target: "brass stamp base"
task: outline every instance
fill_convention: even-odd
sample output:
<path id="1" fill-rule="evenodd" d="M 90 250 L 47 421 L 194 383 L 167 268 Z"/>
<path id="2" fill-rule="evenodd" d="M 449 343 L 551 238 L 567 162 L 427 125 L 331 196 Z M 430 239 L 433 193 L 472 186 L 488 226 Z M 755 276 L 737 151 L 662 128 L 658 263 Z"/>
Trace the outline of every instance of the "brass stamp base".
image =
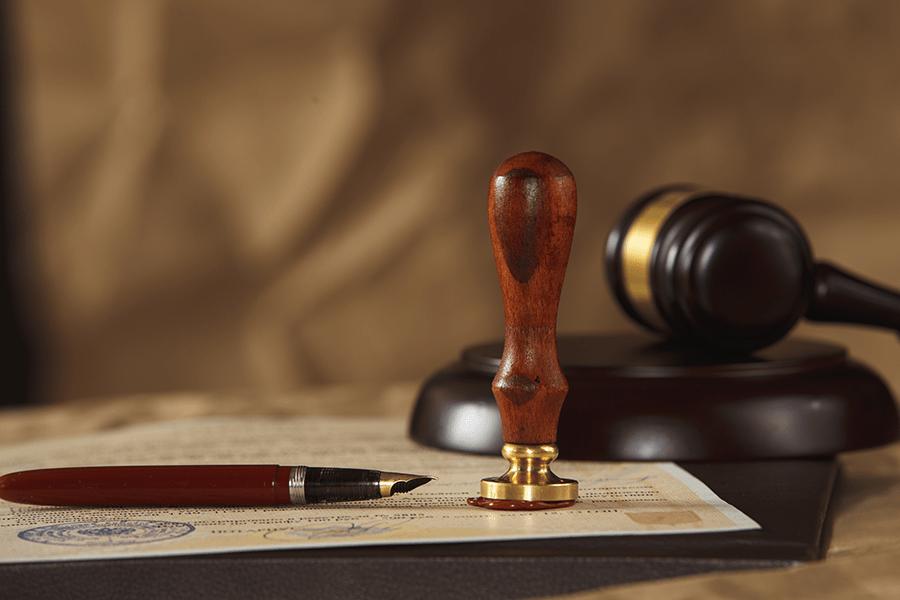
<path id="1" fill-rule="evenodd" d="M 481 481 L 481 496 L 488 499 L 557 502 L 577 499 L 578 491 L 578 481 L 560 478 L 559 483 L 537 485 L 512 483 L 501 481 L 501 478 L 486 478 Z"/>
<path id="2" fill-rule="evenodd" d="M 510 463 L 510 469 L 501 477 L 484 478 L 481 482 L 481 496 L 488 500 L 504 500 L 534 502 L 563 502 L 578 499 L 578 481 L 558 478 L 550 469 L 548 464 L 558 456 L 558 448 L 553 444 L 545 444 L 537 445 L 508 443 L 503 445 L 502 454 Z"/>

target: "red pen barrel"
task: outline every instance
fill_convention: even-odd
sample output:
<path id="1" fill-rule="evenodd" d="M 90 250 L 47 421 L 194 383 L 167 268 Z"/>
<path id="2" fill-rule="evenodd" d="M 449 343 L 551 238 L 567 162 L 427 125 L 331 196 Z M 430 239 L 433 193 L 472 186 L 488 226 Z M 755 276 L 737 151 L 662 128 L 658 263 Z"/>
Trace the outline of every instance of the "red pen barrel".
<path id="1" fill-rule="evenodd" d="M 288 484 L 291 468 L 274 465 L 209 465 L 205 466 L 147 466 L 64 468 L 12 473 L 0 477 L 0 498 L 11 502 L 40 505 L 79 506 L 269 506 L 290 504 Z"/>

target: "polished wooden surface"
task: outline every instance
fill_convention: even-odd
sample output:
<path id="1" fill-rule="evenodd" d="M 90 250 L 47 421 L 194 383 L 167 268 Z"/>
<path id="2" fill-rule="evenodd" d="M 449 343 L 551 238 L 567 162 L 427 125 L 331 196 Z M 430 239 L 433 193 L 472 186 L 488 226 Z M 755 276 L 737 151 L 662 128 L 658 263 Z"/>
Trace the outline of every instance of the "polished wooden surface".
<path id="1" fill-rule="evenodd" d="M 879 446 L 896 440 L 900 431 L 900 418 L 890 390 L 879 376 L 867 366 L 849 358 L 842 347 L 793 337 L 748 355 L 730 355 L 717 350 L 656 339 L 648 334 L 559 336 L 557 343 L 562 368 L 570 387 L 558 420 L 557 443 L 562 457 L 579 460 L 751 460 L 818 456 Z M 503 344 L 499 341 L 467 348 L 459 361 L 436 373 L 423 385 L 411 420 L 410 435 L 423 444 L 452 450 L 490 454 L 498 452 L 502 444 L 497 407 L 488 387 L 500 363 Z M 471 422 L 478 414 L 479 436 L 471 436 Z"/>
<path id="2" fill-rule="evenodd" d="M 576 220 L 576 189 L 574 177 L 562 161 L 543 153 L 529 152 L 513 156 L 498 167 L 491 178 L 488 207 L 490 233 L 502 291 L 506 319 L 505 348 L 499 369 L 492 386 L 502 419 L 504 441 L 509 443 L 538 444 L 555 442 L 558 417 L 568 386 L 559 364 L 556 342 L 556 316 Z"/>

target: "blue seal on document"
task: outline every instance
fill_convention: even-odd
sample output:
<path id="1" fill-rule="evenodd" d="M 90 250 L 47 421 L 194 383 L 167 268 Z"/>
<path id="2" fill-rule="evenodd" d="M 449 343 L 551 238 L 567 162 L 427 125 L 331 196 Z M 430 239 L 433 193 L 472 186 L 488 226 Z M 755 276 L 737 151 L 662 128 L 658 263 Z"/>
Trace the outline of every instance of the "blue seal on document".
<path id="1" fill-rule="evenodd" d="M 169 540 L 187 535 L 196 529 L 191 525 L 186 523 L 148 520 L 103 520 L 87 522 L 58 524 L 25 530 L 18 534 L 18 538 L 32 542 L 46 544 L 87 547 L 92 546 L 120 546 Z"/>

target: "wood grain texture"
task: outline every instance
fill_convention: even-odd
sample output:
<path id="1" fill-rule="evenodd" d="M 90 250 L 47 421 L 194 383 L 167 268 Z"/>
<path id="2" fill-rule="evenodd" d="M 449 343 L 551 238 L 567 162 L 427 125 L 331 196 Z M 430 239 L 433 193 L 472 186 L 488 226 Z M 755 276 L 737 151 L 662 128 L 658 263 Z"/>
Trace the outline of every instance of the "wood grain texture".
<path id="1" fill-rule="evenodd" d="M 492 176 L 489 193 L 488 212 L 491 237 L 503 297 L 506 325 L 503 357 L 492 387 L 501 414 L 504 441 L 508 443 L 533 444 L 555 443 L 559 413 L 569 387 L 559 365 L 556 342 L 556 317 L 575 226 L 577 208 L 575 179 L 568 168 L 558 159 L 540 152 L 527 152 L 511 157 L 499 166 Z"/>

